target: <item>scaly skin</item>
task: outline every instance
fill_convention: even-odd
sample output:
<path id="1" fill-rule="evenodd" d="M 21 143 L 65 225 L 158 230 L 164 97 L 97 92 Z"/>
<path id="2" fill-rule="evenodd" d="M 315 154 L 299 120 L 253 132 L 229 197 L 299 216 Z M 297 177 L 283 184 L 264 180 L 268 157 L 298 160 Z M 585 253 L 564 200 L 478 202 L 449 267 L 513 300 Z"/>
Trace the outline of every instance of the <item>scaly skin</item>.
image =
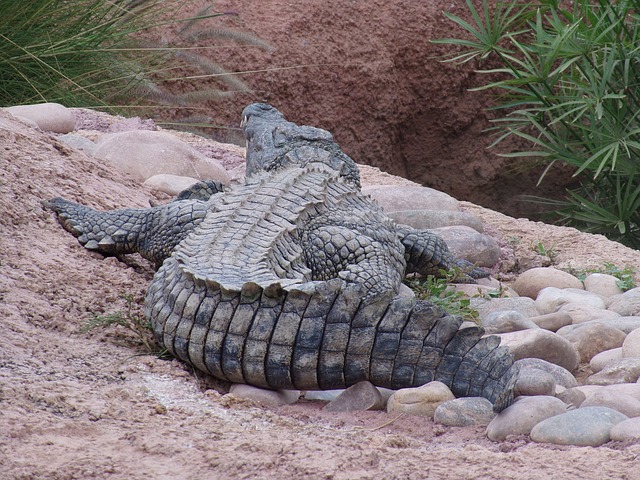
<path id="1" fill-rule="evenodd" d="M 455 396 L 484 396 L 500 411 L 512 401 L 517 372 L 512 358 L 496 337 L 484 337 L 481 327 L 460 329 L 461 320 L 450 316 L 430 303 L 397 295 L 405 272 L 428 274 L 466 263 L 455 260 L 440 237 L 405 226 L 395 225 L 372 200 L 360 193 L 357 166 L 336 145 L 327 131 L 288 123 L 278 111 L 269 106 L 254 103 L 243 111 L 243 127 L 247 142 L 247 181 L 219 192 L 219 188 L 198 187 L 166 205 L 149 209 L 97 212 L 60 199 L 50 201 L 66 229 L 76 235 L 85 246 L 109 253 L 137 252 L 161 265 L 152 281 L 145 302 L 145 313 L 152 323 L 156 339 L 174 355 L 201 370 L 221 379 L 268 388 L 322 389 L 343 388 L 363 380 L 391 389 L 417 386 L 436 379 L 450 386 Z M 481 273 L 470 269 L 471 277 Z"/>

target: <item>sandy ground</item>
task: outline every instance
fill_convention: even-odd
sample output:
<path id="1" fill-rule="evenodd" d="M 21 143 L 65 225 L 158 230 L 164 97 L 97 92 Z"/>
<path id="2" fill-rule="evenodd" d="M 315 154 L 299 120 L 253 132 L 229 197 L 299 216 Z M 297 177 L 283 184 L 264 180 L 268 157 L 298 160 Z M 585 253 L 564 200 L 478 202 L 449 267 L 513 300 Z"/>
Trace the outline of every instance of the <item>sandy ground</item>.
<path id="1" fill-rule="evenodd" d="M 59 143 L 53 136 L 36 131 L 0 112 L 0 357 L 0 477 L 8 479 L 198 479 L 202 478 L 423 479 L 639 479 L 640 444 L 611 443 L 598 448 L 560 447 L 536 444 L 523 437 L 496 444 L 485 438 L 483 428 L 452 428 L 440 426 L 425 418 L 391 415 L 384 412 L 327 413 L 319 402 L 304 402 L 281 408 L 267 408 L 223 394 L 226 387 L 203 377 L 179 362 L 147 355 L 132 337 L 115 327 L 81 334 L 80 329 L 92 313 L 103 314 L 126 308 L 122 295 L 133 295 L 137 313 L 153 271 L 149 263 L 134 255 L 121 261 L 89 252 L 59 226 L 54 216 L 43 208 L 40 201 L 60 195 L 99 208 L 148 206 L 150 200 L 161 200 L 153 192 L 119 172 Z M 619 265 L 640 266 L 640 254 L 598 237 L 505 216 L 465 203 L 465 207 L 483 218 L 488 230 L 498 236 L 504 248 L 503 271 L 544 261 L 531 252 L 532 243 L 542 240 L 555 247 L 557 263 L 579 267 L 611 261 Z M 369 183 L 404 182 L 366 170 Z"/>

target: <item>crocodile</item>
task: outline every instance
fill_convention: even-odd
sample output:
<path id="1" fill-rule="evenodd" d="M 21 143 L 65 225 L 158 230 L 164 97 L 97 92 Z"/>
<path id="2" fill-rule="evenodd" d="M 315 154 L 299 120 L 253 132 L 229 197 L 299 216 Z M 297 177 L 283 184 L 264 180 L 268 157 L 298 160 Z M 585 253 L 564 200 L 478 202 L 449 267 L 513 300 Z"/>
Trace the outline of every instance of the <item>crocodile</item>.
<path id="1" fill-rule="evenodd" d="M 251 104 L 243 110 L 241 126 L 247 142 L 245 181 L 227 187 L 211 181 L 196 184 L 166 204 L 148 208 L 99 211 L 57 197 L 47 203 L 64 227 L 87 248 L 111 255 L 137 252 L 158 266 L 145 297 L 145 316 L 150 320 L 156 340 L 174 356 L 219 379 L 271 389 L 321 390 L 345 388 L 364 380 L 389 389 L 416 387 L 435 380 L 445 383 L 456 396 L 482 396 L 492 402 L 497 412 L 512 403 L 518 370 L 511 355 L 496 336 L 486 336 L 480 326 L 462 328 L 463 320 L 424 300 L 400 293 L 402 280 L 409 273 L 428 275 L 460 267 L 466 279 L 481 276 L 483 272 L 452 256 L 445 242 L 435 234 L 394 223 L 371 198 L 361 193 L 359 171 L 354 161 L 342 151 L 327 130 L 288 122 L 278 110 L 268 104 Z"/>

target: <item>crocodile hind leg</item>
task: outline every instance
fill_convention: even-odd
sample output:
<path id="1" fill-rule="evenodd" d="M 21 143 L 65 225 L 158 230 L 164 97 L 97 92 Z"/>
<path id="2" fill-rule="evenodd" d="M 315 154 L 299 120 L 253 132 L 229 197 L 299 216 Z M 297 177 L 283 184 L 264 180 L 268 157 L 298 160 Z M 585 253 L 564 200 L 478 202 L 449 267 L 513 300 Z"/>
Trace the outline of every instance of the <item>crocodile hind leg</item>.
<path id="1" fill-rule="evenodd" d="M 56 213 L 60 222 L 65 229 L 74 235 L 85 248 L 109 255 L 116 255 L 139 252 L 143 257 L 155 262 L 158 267 L 171 253 L 176 245 L 186 237 L 196 225 L 200 223 L 208 211 L 208 203 L 196 200 L 182 200 L 151 208 L 139 209 L 121 209 L 109 211 L 100 211 L 60 198 L 55 198 L 44 204 Z"/>

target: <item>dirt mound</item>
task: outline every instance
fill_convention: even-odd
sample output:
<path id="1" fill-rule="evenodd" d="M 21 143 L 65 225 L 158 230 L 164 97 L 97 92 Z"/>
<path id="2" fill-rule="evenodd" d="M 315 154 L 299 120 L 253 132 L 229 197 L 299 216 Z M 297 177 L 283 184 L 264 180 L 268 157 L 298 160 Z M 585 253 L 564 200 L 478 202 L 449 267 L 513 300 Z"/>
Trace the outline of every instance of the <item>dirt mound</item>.
<path id="1" fill-rule="evenodd" d="M 238 14 L 214 19 L 215 24 L 253 33 L 269 42 L 275 48 L 269 52 L 253 47 L 215 48 L 211 54 L 213 59 L 234 70 L 255 71 L 241 77 L 255 89 L 255 96 L 238 96 L 231 101 L 211 104 L 211 115 L 224 125 L 235 128 L 243 104 L 256 100 L 271 102 L 295 123 L 306 122 L 330 130 L 348 154 L 358 161 L 446 192 L 454 196 L 516 217 L 527 216 L 541 207 L 517 200 L 521 194 L 558 198 L 570 180 L 567 174 L 556 170 L 547 176 L 542 187 L 536 187 L 541 169 L 531 171 L 514 166 L 514 161 L 499 157 L 496 150 L 486 150 L 492 140 L 481 132 L 491 125 L 485 108 L 491 103 L 490 94 L 468 91 L 487 80 L 476 75 L 474 61 L 463 67 L 437 61 L 450 48 L 431 44 L 430 40 L 452 36 L 452 23 L 443 16 L 443 10 L 466 16 L 465 0 L 398 0 L 295 2 L 280 0 L 221 0 L 214 3 L 217 11 Z"/>
<path id="2" fill-rule="evenodd" d="M 91 479 L 206 478 L 405 478 L 492 478 L 496 479 L 599 478 L 631 478 L 640 445 L 600 447 L 596 449 L 547 447 L 518 438 L 498 445 L 487 440 L 481 428 L 446 428 L 420 417 L 395 417 L 382 412 L 339 414 L 323 412 L 317 402 L 303 402 L 284 408 L 264 408 L 220 394 L 210 383 L 181 363 L 148 356 L 133 339 L 115 327 L 81 334 L 80 327 L 93 315 L 127 309 L 123 294 L 133 296 L 136 315 L 153 271 L 148 263 L 132 255 L 123 262 L 87 251 L 42 206 L 41 201 L 59 195 L 99 208 L 147 206 L 154 193 L 100 162 L 59 143 L 54 137 L 34 130 L 0 111 L 0 398 L 0 461 L 3 479 Z M 537 224 L 535 233 L 544 238 L 559 230 Z M 478 209 L 494 225 L 501 225 L 503 217 Z M 511 218 L 505 228 L 513 228 Z"/>

